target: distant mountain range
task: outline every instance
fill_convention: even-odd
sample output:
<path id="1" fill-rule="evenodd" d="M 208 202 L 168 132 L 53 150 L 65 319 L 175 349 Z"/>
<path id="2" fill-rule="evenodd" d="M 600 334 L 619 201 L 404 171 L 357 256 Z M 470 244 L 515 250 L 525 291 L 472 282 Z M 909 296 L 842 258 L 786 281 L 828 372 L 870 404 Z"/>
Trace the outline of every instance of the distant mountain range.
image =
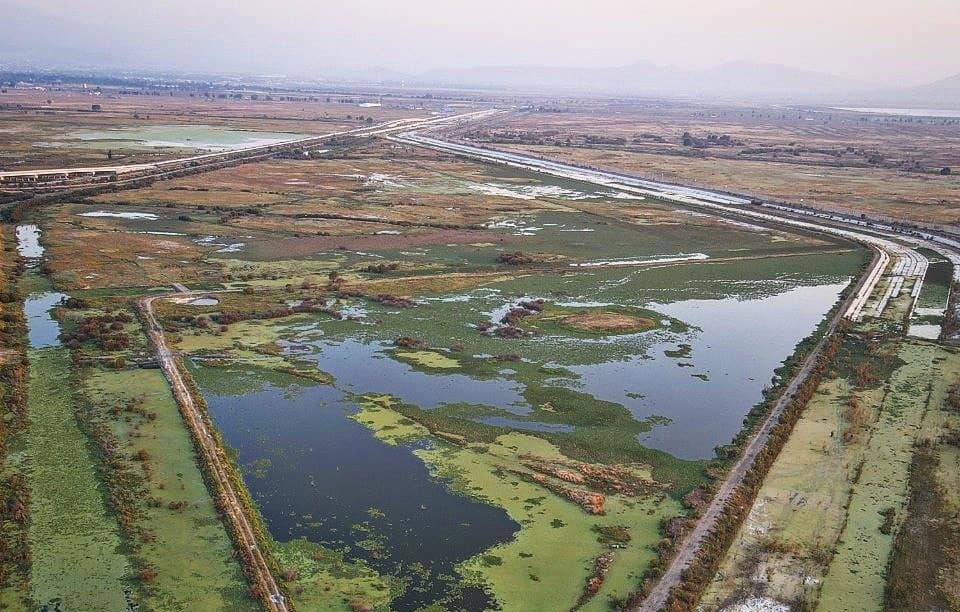
<path id="1" fill-rule="evenodd" d="M 960 74 L 918 87 L 892 89 L 857 80 L 775 64 L 732 62 L 701 70 L 689 70 L 638 61 L 621 67 L 583 68 L 557 66 L 486 66 L 407 73 L 385 68 L 327 69 L 321 65 L 315 70 L 298 76 L 305 81 L 443 87 L 494 88 L 511 90 L 663 97 L 870 106 L 903 106 L 960 109 Z M 215 65 L 224 59 L 211 52 L 195 53 L 191 46 L 171 39 L 168 55 L 145 47 L 135 34 L 111 26 L 108 19 L 94 26 L 76 24 L 70 17 L 8 0 L 0 0 L 0 12 L 7 20 L 0 42 L 0 69 L 47 67 L 81 69 L 170 71 L 187 65 L 190 70 L 203 69 L 192 64 L 199 56 Z M 247 68 L 250 73 L 264 68 L 260 66 Z"/>
<path id="2" fill-rule="evenodd" d="M 537 66 L 487 66 L 458 69 L 434 70 L 418 74 L 412 74 L 383 69 L 364 70 L 362 74 L 330 73 L 327 77 L 390 84 L 402 83 L 406 85 L 494 88 L 554 92 L 683 97 L 703 99 L 752 100 L 811 103 L 930 106 L 936 108 L 960 109 L 960 74 L 922 86 L 906 88 L 885 88 L 868 82 L 781 65 L 745 62 L 732 62 L 701 70 L 687 70 L 644 62 L 638 62 L 623 67 L 605 68 L 584 68 Z"/>
<path id="3" fill-rule="evenodd" d="M 945 108 L 953 110 L 960 110 L 960 73 L 926 85 L 888 93 L 891 102 L 905 103 L 911 104 L 918 100 L 929 106 L 936 108 Z"/>
<path id="4" fill-rule="evenodd" d="M 754 96 L 806 99 L 844 96 L 871 89 L 868 84 L 835 76 L 778 65 L 743 62 L 733 62 L 702 70 L 686 70 L 643 62 L 638 62 L 623 67 L 598 69 L 553 67 L 484 67 L 456 70 L 432 71 L 412 78 L 418 82 L 518 88 L 534 88 L 557 91 L 593 91 L 598 93 L 619 94 L 679 95 L 697 97 L 722 95 L 731 97 Z"/>

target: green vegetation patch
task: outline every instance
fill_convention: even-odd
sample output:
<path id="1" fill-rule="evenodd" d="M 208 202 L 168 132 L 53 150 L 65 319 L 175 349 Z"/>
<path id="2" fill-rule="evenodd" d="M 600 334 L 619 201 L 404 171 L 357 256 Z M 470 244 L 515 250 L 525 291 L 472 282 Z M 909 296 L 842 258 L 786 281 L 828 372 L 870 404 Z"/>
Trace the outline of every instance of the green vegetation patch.
<path id="1" fill-rule="evenodd" d="M 945 356 L 942 349 L 933 345 L 903 343 L 897 355 L 904 362 L 889 379 L 889 391 L 884 400 L 878 420 L 864 453 L 862 468 L 854 485 L 847 514 L 847 521 L 822 586 L 819 609 L 827 612 L 856 609 L 878 609 L 882 606 L 886 574 L 893 538 L 902 523 L 908 495 L 909 469 L 913 459 L 913 446 L 929 403 L 939 406 L 945 389 L 935 393 L 936 388 L 942 385 L 944 362 L 937 358 Z"/>
<path id="2" fill-rule="evenodd" d="M 419 351 L 395 351 L 394 356 L 403 361 L 411 362 L 424 368 L 428 369 L 447 370 L 460 368 L 460 361 L 450 356 L 436 351 L 428 350 L 421 350 Z"/>
<path id="3" fill-rule="evenodd" d="M 70 356 L 66 349 L 29 350 L 30 370 L 28 401 L 29 423 L 26 433 L 26 459 L 31 490 L 31 518 L 28 534 L 32 556 L 30 598 L 39 606 L 58 601 L 63 609 L 116 611 L 127 610 L 125 590 L 130 591 L 128 559 L 120 551 L 121 542 L 115 521 L 107 512 L 93 459 L 87 445 L 87 440 L 77 423 L 70 381 Z"/>
<path id="4" fill-rule="evenodd" d="M 942 260 L 930 262 L 924 277 L 921 291 L 916 304 L 917 308 L 942 308 L 946 306 L 952 280 L 953 266 L 949 261 Z"/>
<path id="5" fill-rule="evenodd" d="M 816 601 L 819 581 L 826 569 L 833 547 L 843 528 L 848 500 L 851 494 L 850 481 L 862 460 L 863 450 L 870 435 L 866 431 L 850 439 L 843 437 L 847 426 L 841 416 L 847 408 L 852 393 L 856 393 L 860 406 L 869 412 L 871 423 L 883 398 L 883 389 L 855 390 L 847 379 L 830 378 L 823 381 L 805 407 L 803 414 L 767 475 L 757 495 L 755 503 L 719 568 L 718 577 L 707 590 L 702 601 L 707 607 L 720 605 L 733 595 L 755 586 L 754 578 L 759 572 L 768 578 L 757 593 L 802 607 Z"/>
<path id="6" fill-rule="evenodd" d="M 597 556 L 613 551 L 614 559 L 601 589 L 584 609 L 605 610 L 609 597 L 624 597 L 635 589 L 644 570 L 654 558 L 653 546 L 659 539 L 659 521 L 682 513 L 680 503 L 662 493 L 652 492 L 635 497 L 606 495 L 604 515 L 594 515 L 530 479 L 530 469 L 520 459 L 527 457 L 559 462 L 569 461 L 552 442 L 530 435 L 515 432 L 495 435 L 486 444 L 456 441 L 446 434 L 429 447 L 414 451 L 437 476 L 448 482 L 453 489 L 506 510 L 510 517 L 522 526 L 513 540 L 488 550 L 460 565 L 469 582 L 488 588 L 504 610 L 559 609 L 573 606 L 580 596 Z M 403 405 L 382 396 L 367 398 L 354 418 L 372 429 L 379 439 L 392 444 L 430 437 L 430 432 L 395 410 Z"/>
<path id="7" fill-rule="evenodd" d="M 387 611 L 391 600 L 403 589 L 401 581 L 380 575 L 361 561 L 350 562 L 344 559 L 343 553 L 302 539 L 296 539 L 282 543 L 275 543 L 273 553 L 283 572 L 282 581 L 294 597 L 297 609 L 352 612 L 358 610 Z"/>
<path id="8" fill-rule="evenodd" d="M 146 536 L 137 553 L 143 564 L 155 573 L 146 584 L 148 606 L 157 610 L 182 611 L 202 609 L 257 610 L 259 606 L 247 596 L 247 583 L 235 556 L 233 546 L 202 478 L 189 434 L 161 370 L 118 370 L 85 369 L 84 390 L 99 418 L 106 422 L 120 443 L 123 457 L 138 457 L 136 470 L 143 472 L 146 497 L 140 500 L 145 517 L 140 527 Z"/>

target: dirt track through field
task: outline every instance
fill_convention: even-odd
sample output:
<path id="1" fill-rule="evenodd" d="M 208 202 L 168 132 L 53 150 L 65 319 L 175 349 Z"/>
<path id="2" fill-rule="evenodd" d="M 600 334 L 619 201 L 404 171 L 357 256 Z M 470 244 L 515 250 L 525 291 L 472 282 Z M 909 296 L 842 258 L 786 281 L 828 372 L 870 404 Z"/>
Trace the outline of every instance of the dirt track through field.
<path id="1" fill-rule="evenodd" d="M 254 531 L 230 479 L 226 467 L 228 461 L 209 429 L 186 384 L 176 362 L 174 353 L 168 348 L 161 328 L 153 311 L 153 301 L 166 296 L 153 296 L 139 299 L 137 303 L 147 323 L 149 337 L 156 351 L 157 357 L 166 376 L 186 422 L 190 429 L 197 449 L 204 457 L 209 476 L 215 481 L 216 489 L 215 493 L 236 535 L 237 545 L 250 561 L 248 566 L 253 573 L 251 580 L 264 595 L 263 602 L 266 609 L 272 612 L 287 612 L 289 609 L 258 546 Z"/>

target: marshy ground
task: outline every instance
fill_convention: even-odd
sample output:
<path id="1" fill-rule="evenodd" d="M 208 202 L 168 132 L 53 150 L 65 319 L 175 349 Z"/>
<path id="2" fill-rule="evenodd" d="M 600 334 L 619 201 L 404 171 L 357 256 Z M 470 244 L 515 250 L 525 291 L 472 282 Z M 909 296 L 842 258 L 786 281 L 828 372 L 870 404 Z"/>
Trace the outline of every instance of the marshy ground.
<path id="1" fill-rule="evenodd" d="M 10 430 L 11 473 L 24 475 L 32 494 L 26 540 L 35 565 L 10 563 L 3 602 L 15 610 L 72 601 L 74 607 L 105 609 L 240 609 L 255 606 L 168 386 L 155 364 L 132 302 L 183 283 L 199 294 L 157 301 L 155 308 L 170 345 L 180 352 L 263 523 L 277 577 L 298 609 L 608 610 L 629 598 L 703 504 L 703 494 L 736 457 L 730 444 L 817 329 L 870 256 L 856 244 L 727 219 L 573 181 L 553 180 L 373 140 L 340 142 L 316 159 L 276 159 L 31 210 L 43 250 L 13 282 L 31 303 L 27 425 Z M 882 336 L 868 350 L 856 343 L 887 328 L 907 306 L 894 301 L 884 321 L 868 321 L 849 342 L 850 362 L 825 380 L 768 479 L 736 548 L 706 601 L 718 606 L 753 589 L 757 572 L 767 572 L 770 598 L 799 600 L 815 589 L 822 605 L 883 597 L 885 561 L 905 516 L 913 448 L 949 389 L 924 382 L 933 367 L 948 381 L 958 368 L 950 349 Z M 308 133 L 307 117 L 291 119 L 229 122 L 240 130 Z M 52 477 L 51 427 L 70 462 L 64 478 Z M 947 298 L 949 274 L 923 291 L 924 307 L 936 308 Z M 876 358 L 877 379 L 859 380 L 854 361 Z M 81 520 L 69 520 L 57 507 L 68 493 Z M 97 556 L 97 574 L 89 577 L 74 555 Z M 843 572 L 858 574 L 859 592 L 844 591 Z M 106 129 L 109 120 L 69 126 L 71 131 Z M 935 446 L 942 466 L 956 459 L 944 447 Z M 868 542 L 875 556 L 863 557 L 854 542 Z M 85 538 L 96 546 L 49 546 Z M 410 113 L 384 109 L 385 119 Z M 788 551 L 772 562 L 768 550 Z"/>

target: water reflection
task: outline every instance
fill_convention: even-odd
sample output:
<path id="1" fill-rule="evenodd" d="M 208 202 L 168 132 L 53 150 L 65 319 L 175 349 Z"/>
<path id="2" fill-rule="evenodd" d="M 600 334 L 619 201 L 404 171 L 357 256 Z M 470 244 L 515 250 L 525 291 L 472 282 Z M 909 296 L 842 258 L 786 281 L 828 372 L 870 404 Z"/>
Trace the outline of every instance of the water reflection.
<path id="1" fill-rule="evenodd" d="M 522 383 L 504 378 L 482 379 L 459 373 L 425 373 L 408 364 L 393 359 L 385 353 L 390 347 L 387 343 L 379 342 L 366 343 L 352 339 L 337 341 L 322 339 L 303 343 L 315 349 L 313 354 L 297 354 L 298 358 L 314 361 L 319 369 L 333 375 L 339 388 L 356 393 L 386 393 L 423 408 L 433 408 L 446 403 L 486 404 L 500 407 L 519 415 L 529 414 L 530 410 L 522 396 L 523 387 Z M 296 344 L 287 343 L 291 350 L 295 350 Z"/>
<path id="2" fill-rule="evenodd" d="M 17 248 L 19 255 L 25 258 L 32 259 L 36 259 L 42 256 L 44 251 L 39 241 L 40 237 L 40 231 L 37 225 L 33 224 L 23 224 L 16 227 Z"/>
<path id="3" fill-rule="evenodd" d="M 58 292 L 35 293 L 27 297 L 24 303 L 24 309 L 27 321 L 29 344 L 31 348 L 41 348 L 60 345 L 59 336 L 60 330 L 59 323 L 51 316 L 51 309 L 69 296 Z"/>
<path id="4" fill-rule="evenodd" d="M 281 541 L 302 537 L 337 548 L 348 547 L 348 559 L 362 558 L 380 572 L 402 574 L 413 581 L 405 594 L 394 603 L 393 609 L 412 610 L 449 593 L 458 579 L 455 575 L 455 564 L 510 538 L 518 527 L 502 510 L 450 492 L 444 483 L 434 479 L 410 447 L 386 445 L 375 438 L 370 430 L 347 417 L 358 409 L 347 394 L 331 386 L 279 388 L 268 384 L 263 390 L 240 396 L 205 394 L 211 414 L 230 445 L 238 450 L 240 463 L 252 467 L 245 479 L 265 518 L 272 536 Z M 483 610 L 490 604 L 482 590 L 467 588 L 457 597 L 457 604 L 468 610 Z M 203 389 L 210 376 L 241 376 L 199 367 L 198 381 Z M 404 574 L 415 563 L 423 564 L 428 575 Z"/>
<path id="5" fill-rule="evenodd" d="M 661 414 L 671 421 L 641 436 L 644 445 L 666 451 L 681 458 L 696 459 L 712 457 L 714 446 L 730 441 L 741 428 L 745 413 L 762 398 L 762 391 L 774 371 L 793 351 L 797 343 L 812 333 L 848 283 L 815 286 L 799 287 L 762 299 L 685 300 L 668 304 L 652 304 L 651 308 L 701 328 L 683 341 L 691 346 L 680 355 L 669 357 L 664 352 L 677 349 L 677 342 L 663 342 L 652 347 L 650 358 L 632 357 L 619 361 L 568 367 L 581 376 L 581 389 L 599 398 L 623 404 L 639 419 Z"/>

